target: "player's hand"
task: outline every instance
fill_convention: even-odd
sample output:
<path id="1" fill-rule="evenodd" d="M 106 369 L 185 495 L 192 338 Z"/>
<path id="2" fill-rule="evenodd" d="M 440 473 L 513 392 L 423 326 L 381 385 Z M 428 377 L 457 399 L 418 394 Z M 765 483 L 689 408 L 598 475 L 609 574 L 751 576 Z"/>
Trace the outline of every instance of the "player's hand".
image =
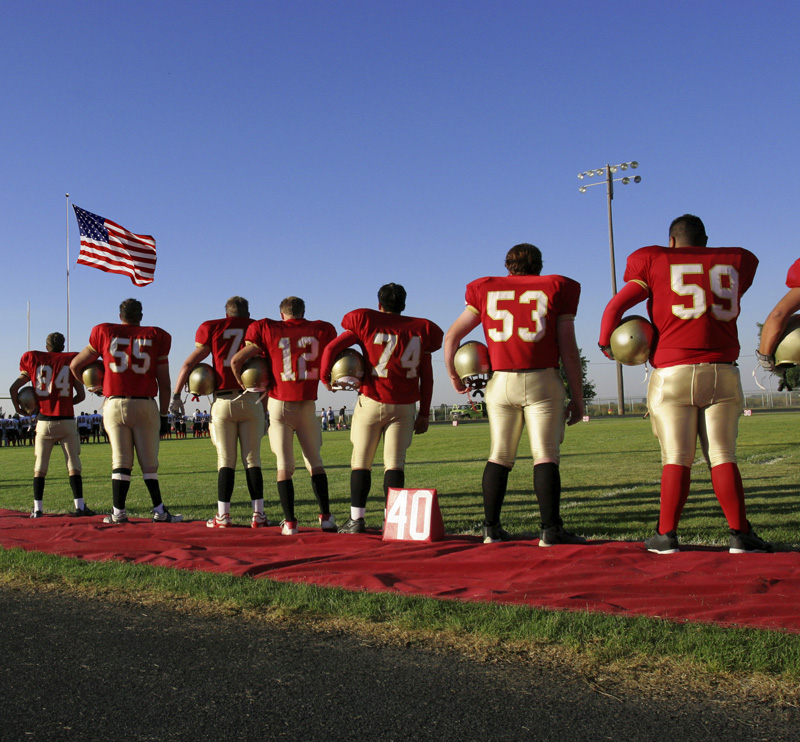
<path id="1" fill-rule="evenodd" d="M 169 419 L 167 415 L 160 415 L 160 429 L 159 436 L 167 436 L 170 432 L 170 426 Z"/>
<path id="2" fill-rule="evenodd" d="M 175 415 L 185 415 L 185 411 L 183 402 L 180 396 L 181 395 L 173 396 L 173 397 L 169 407 L 169 411 Z"/>
<path id="3" fill-rule="evenodd" d="M 457 376 L 451 376 L 450 379 L 452 384 L 454 388 L 459 394 L 463 394 L 468 393 L 469 389 L 463 383 L 461 379 Z"/>
<path id="4" fill-rule="evenodd" d="M 605 346 L 599 343 L 598 342 L 598 346 L 605 356 L 610 360 L 615 360 L 610 344 Z"/>
<path id="5" fill-rule="evenodd" d="M 758 360 L 760 366 L 766 370 L 773 373 L 777 373 L 776 368 L 774 361 L 774 356 L 770 354 L 763 354 L 756 350 L 756 356 Z"/>
<path id="6" fill-rule="evenodd" d="M 102 385 L 94 385 L 96 386 L 87 387 L 87 390 L 92 393 L 98 396 L 102 396 L 102 389 L 103 391 Z"/>
<path id="7" fill-rule="evenodd" d="M 427 432 L 429 427 L 429 418 L 424 416 L 418 415 L 415 421 L 414 426 L 414 434 L 423 434 Z"/>
<path id="8" fill-rule="evenodd" d="M 567 425 L 570 426 L 582 421 L 585 412 L 584 405 L 582 400 L 570 400 L 567 405 L 566 409 Z"/>

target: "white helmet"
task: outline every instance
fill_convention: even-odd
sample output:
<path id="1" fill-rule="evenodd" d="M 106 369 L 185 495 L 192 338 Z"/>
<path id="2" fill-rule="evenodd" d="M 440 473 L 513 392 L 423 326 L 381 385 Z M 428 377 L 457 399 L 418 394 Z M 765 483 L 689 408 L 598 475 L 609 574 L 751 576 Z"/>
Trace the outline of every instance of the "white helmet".
<path id="1" fill-rule="evenodd" d="M 631 366 L 640 365 L 646 363 L 650 356 L 654 333 L 654 327 L 646 318 L 636 315 L 623 318 L 611 335 L 610 342 L 611 349 L 615 359 L 624 365 Z"/>
<path id="2" fill-rule="evenodd" d="M 256 356 L 245 362 L 241 372 L 241 379 L 247 391 L 262 393 L 266 392 L 269 387 L 269 373 L 266 358 Z"/>
<path id="3" fill-rule="evenodd" d="M 331 370 L 331 386 L 332 390 L 351 391 L 358 391 L 363 380 L 365 372 L 365 363 L 362 354 L 353 348 L 347 348 L 337 355 Z"/>
<path id="4" fill-rule="evenodd" d="M 800 314 L 795 314 L 789 318 L 784 332 L 775 349 L 774 355 L 776 366 L 800 365 Z"/>
<path id="5" fill-rule="evenodd" d="M 38 398 L 34 389 L 32 386 L 25 386 L 18 391 L 18 401 L 20 408 L 24 411 L 26 415 L 31 415 L 38 412 L 39 406 Z"/>
<path id="6" fill-rule="evenodd" d="M 216 375 L 212 366 L 206 363 L 199 363 L 191 372 L 187 383 L 189 392 L 197 396 L 204 395 L 210 395 L 215 391 L 216 385 Z"/>
<path id="7" fill-rule="evenodd" d="M 454 357 L 454 366 L 463 384 L 474 391 L 485 387 L 491 373 L 491 365 L 487 345 L 477 341 L 469 341 L 460 346 L 456 351 Z"/>

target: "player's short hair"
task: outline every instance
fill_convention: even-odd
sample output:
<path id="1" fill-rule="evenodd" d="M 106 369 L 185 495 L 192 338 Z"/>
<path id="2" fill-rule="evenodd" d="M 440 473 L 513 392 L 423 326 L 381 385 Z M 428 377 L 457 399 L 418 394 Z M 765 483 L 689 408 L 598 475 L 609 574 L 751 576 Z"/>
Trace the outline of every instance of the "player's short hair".
<path id="1" fill-rule="evenodd" d="M 286 297 L 280 304 L 279 311 L 283 314 L 296 319 L 304 318 L 305 312 L 305 304 L 303 299 L 295 296 Z"/>
<path id="2" fill-rule="evenodd" d="M 704 224 L 700 218 L 694 215 L 689 214 L 685 214 L 674 219 L 670 226 L 669 233 L 669 237 L 674 237 L 677 243 L 686 246 L 706 247 L 708 240 Z"/>
<path id="3" fill-rule="evenodd" d="M 133 298 L 129 298 L 121 302 L 119 309 L 119 316 L 124 322 L 135 323 L 141 322 L 143 316 L 142 305 L 140 301 Z"/>
<path id="4" fill-rule="evenodd" d="M 521 243 L 511 248 L 506 255 L 505 266 L 511 275 L 540 275 L 543 264 L 541 251 L 534 245 L 527 243 Z"/>
<path id="5" fill-rule="evenodd" d="M 377 296 L 381 307 L 387 312 L 392 313 L 399 314 L 405 309 L 407 293 L 402 285 L 394 283 L 390 283 L 382 286 L 379 290 Z"/>
<path id="6" fill-rule="evenodd" d="M 59 332 L 53 332 L 48 335 L 46 339 L 46 350 L 52 352 L 63 352 L 65 345 L 65 339 L 63 334 Z"/>
<path id="7" fill-rule="evenodd" d="M 248 300 L 240 296 L 233 296 L 228 299 L 225 306 L 226 316 L 231 317 L 243 317 L 247 318 L 250 316 Z"/>

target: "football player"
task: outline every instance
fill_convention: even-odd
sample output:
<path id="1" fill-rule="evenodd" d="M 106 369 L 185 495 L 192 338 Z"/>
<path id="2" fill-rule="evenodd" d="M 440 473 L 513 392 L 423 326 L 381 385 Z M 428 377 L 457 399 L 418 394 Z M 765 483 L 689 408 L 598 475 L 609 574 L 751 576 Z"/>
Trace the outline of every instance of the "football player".
<path id="1" fill-rule="evenodd" d="M 614 357 L 609 348 L 610 336 L 626 310 L 646 299 L 648 312 L 658 336 L 650 359 L 654 369 L 648 385 L 648 404 L 652 427 L 661 447 L 662 467 L 659 520 L 655 536 L 644 540 L 647 550 L 661 555 L 680 550 L 676 530 L 690 487 L 690 476 L 698 438 L 711 471 L 712 487 L 730 527 L 730 553 L 771 551 L 771 546 L 756 535 L 746 517 L 743 487 L 735 455 L 738 419 L 743 409 L 743 395 L 737 361 L 740 352 L 737 329 L 741 297 L 752 283 L 758 263 L 756 256 L 741 247 L 710 248 L 702 219 L 688 214 L 675 218 L 669 229 L 669 247 L 655 246 L 639 248 L 628 257 L 624 278 L 626 284 L 607 305 L 603 316 L 599 344 L 609 358 Z"/>
<path id="2" fill-rule="evenodd" d="M 232 368 L 232 359 L 244 346 L 245 336 L 253 321 L 250 317 L 248 301 L 238 295 L 227 300 L 225 307 L 226 318 L 203 322 L 196 332 L 195 349 L 187 358 L 179 371 L 170 408 L 177 419 L 185 413 L 180 394 L 195 367 L 207 357 L 212 356 L 215 378 L 215 389 L 211 412 L 212 439 L 217 450 L 218 479 L 217 484 L 217 514 L 206 522 L 208 527 L 227 527 L 231 525 L 230 507 L 234 486 L 238 444 L 240 451 L 253 510 L 251 525 L 255 529 L 269 524 L 264 512 L 263 485 L 260 450 L 265 421 L 264 407 L 256 394 L 242 394 Z"/>
<path id="3" fill-rule="evenodd" d="M 300 444 L 305 465 L 311 477 L 312 489 L 318 504 L 320 527 L 326 531 L 336 531 L 335 518 L 330 514 L 328 481 L 321 456 L 322 436 L 316 416 L 316 407 L 322 354 L 326 346 L 337 335 L 334 326 L 326 321 L 305 319 L 305 303 L 300 297 L 289 296 L 280 303 L 281 320 L 261 319 L 249 328 L 245 339 L 246 345 L 233 359 L 233 370 L 244 389 L 241 374 L 245 362 L 258 355 L 267 355 L 274 385 L 269 389 L 268 410 L 270 423 L 268 433 L 271 449 L 277 460 L 277 487 L 284 518 L 280 528 L 283 536 L 299 533 L 294 508 L 295 497 L 293 479 L 295 464 L 293 441 L 295 433 Z"/>
<path id="4" fill-rule="evenodd" d="M 505 258 L 506 276 L 480 278 L 468 284 L 466 290 L 466 308 L 449 329 L 445 341 L 445 363 L 454 388 L 461 394 L 467 391 L 455 368 L 454 356 L 463 338 L 477 326 L 482 324 L 493 372 L 485 392 L 490 427 L 491 449 L 482 480 L 484 507 L 483 541 L 488 544 L 507 540 L 511 537 L 502 527 L 500 517 L 509 474 L 514 464 L 523 427 L 527 427 L 533 461 L 533 486 L 539 505 L 541 520 L 540 546 L 585 543 L 585 539 L 564 529 L 560 511 L 561 485 L 559 463 L 565 420 L 570 425 L 581 421 L 584 411 L 580 358 L 575 338 L 574 321 L 580 295 L 580 283 L 559 275 L 541 275 L 542 259 L 540 249 L 524 242 L 510 249 Z M 559 374 L 559 359 L 563 364 L 570 391 L 570 399 L 565 411 L 565 389 Z"/>
<path id="5" fill-rule="evenodd" d="M 90 334 L 89 344 L 72 359 L 70 368 L 74 378 L 82 383 L 82 371 L 89 364 L 102 357 L 104 369 L 102 393 L 106 398 L 103 409 L 103 423 L 111 444 L 113 513 L 104 519 L 105 524 L 127 524 L 126 500 L 130 485 L 135 450 L 152 503 L 154 522 L 177 522 L 182 520 L 182 515 L 170 513 L 163 503 L 158 476 L 158 455 L 160 436 L 168 424 L 168 411 L 170 400 L 170 381 L 168 359 L 172 337 L 160 327 L 142 326 L 142 303 L 133 298 L 122 301 L 119 308 L 119 323 L 105 323 L 94 326 Z"/>
<path id="6" fill-rule="evenodd" d="M 442 346 L 443 330 L 430 320 L 402 315 L 406 302 L 406 291 L 400 284 L 388 283 L 378 290 L 378 309 L 357 309 L 346 314 L 341 323 L 344 330 L 326 349 L 322 361 L 322 381 L 330 389 L 331 369 L 338 353 L 355 344 L 359 345 L 369 368 L 360 387 L 351 423 L 351 440 L 352 444 L 350 493 L 351 497 L 350 517 L 339 529 L 340 533 L 365 533 L 365 510 L 371 484 L 371 471 L 377 447 L 382 435 L 384 439 L 384 497 L 390 488 L 403 488 L 406 452 L 415 434 L 424 434 L 428 428 L 433 385 L 431 354 Z M 419 411 L 416 415 L 416 406 L 419 401 Z"/>
<path id="7" fill-rule="evenodd" d="M 789 290 L 780 300 L 769 314 L 762 328 L 759 348 L 756 353 L 762 367 L 770 371 L 775 371 L 775 360 L 774 355 L 776 347 L 786 327 L 789 318 L 800 309 L 800 258 L 789 269 L 786 280 L 786 284 Z"/>
<path id="8" fill-rule="evenodd" d="M 34 505 L 31 517 L 36 518 L 43 516 L 43 495 L 50 457 L 54 446 L 59 442 L 64 452 L 76 516 L 90 516 L 95 514 L 84 503 L 80 455 L 80 443 L 73 407 L 85 399 L 84 385 L 75 383 L 69 372 L 69 363 L 78 354 L 64 352 L 65 341 L 62 333 L 54 332 L 46 337 L 46 351 L 28 351 L 20 358 L 20 375 L 11 386 L 9 391 L 12 403 L 17 411 L 21 412 L 18 395 L 20 388 L 31 381 L 39 404 L 39 412 L 36 423 L 34 476 L 33 483 Z"/>

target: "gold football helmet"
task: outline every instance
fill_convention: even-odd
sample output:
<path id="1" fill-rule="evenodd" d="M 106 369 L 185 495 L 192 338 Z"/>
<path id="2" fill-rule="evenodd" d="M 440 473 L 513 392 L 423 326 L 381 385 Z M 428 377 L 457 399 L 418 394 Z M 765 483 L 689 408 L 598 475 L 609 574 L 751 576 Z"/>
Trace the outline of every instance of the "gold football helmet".
<path id="1" fill-rule="evenodd" d="M 454 358 L 455 369 L 464 385 L 470 389 L 475 390 L 483 389 L 488 382 L 491 371 L 491 365 L 487 345 L 477 341 L 468 341 L 460 346 L 456 351 Z"/>
<path id="2" fill-rule="evenodd" d="M 640 365 L 646 363 L 650 356 L 654 333 L 653 325 L 644 317 L 637 315 L 633 315 L 623 318 L 612 334 L 610 340 L 611 349 L 615 359 L 624 365 L 631 366 Z"/>
<path id="3" fill-rule="evenodd" d="M 200 363 L 191 371 L 187 384 L 190 393 L 198 396 L 203 395 L 210 395 L 215 391 L 216 385 L 216 375 L 212 365 L 205 363 Z"/>
<path id="4" fill-rule="evenodd" d="M 261 393 L 266 392 L 269 386 L 269 373 L 266 359 L 262 357 L 253 357 L 244 364 L 241 374 L 241 379 L 247 391 L 257 392 Z"/>
<path id="5" fill-rule="evenodd" d="M 800 314 L 795 314 L 789 318 L 784 332 L 775 349 L 774 355 L 776 366 L 781 366 L 800 365 Z"/>
<path id="6" fill-rule="evenodd" d="M 331 370 L 331 389 L 339 391 L 358 391 L 363 380 L 365 372 L 365 363 L 362 354 L 353 348 L 347 348 L 337 355 Z"/>
<path id="7" fill-rule="evenodd" d="M 25 386 L 20 389 L 18 393 L 18 401 L 20 408 L 24 411 L 26 415 L 31 415 L 38 412 L 39 405 L 35 390 L 32 386 Z"/>
<path id="8" fill-rule="evenodd" d="M 91 391 L 100 391 L 103 385 L 104 373 L 104 364 L 99 361 L 95 361 L 85 366 L 82 372 L 82 379 L 84 386 Z"/>

